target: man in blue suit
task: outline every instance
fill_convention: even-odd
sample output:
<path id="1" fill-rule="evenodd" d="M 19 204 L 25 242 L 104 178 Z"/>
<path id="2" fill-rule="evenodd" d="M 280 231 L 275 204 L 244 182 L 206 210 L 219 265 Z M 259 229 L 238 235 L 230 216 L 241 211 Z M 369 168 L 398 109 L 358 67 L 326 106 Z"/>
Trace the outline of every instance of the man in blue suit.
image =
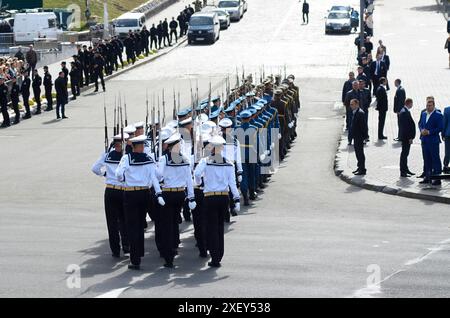
<path id="1" fill-rule="evenodd" d="M 442 170 L 439 148 L 441 142 L 440 135 L 443 129 L 443 116 L 435 107 L 435 102 L 433 97 L 427 97 L 426 111 L 422 113 L 419 123 L 419 128 L 421 136 L 422 147 L 425 169 L 425 179 L 419 183 L 426 184 L 432 183 L 432 185 L 440 185 L 442 181 L 438 180 L 431 182 L 430 175 L 437 175 L 441 174 Z"/>
<path id="2" fill-rule="evenodd" d="M 450 173 L 449 162 L 450 164 L 450 106 L 449 106 L 444 109 L 443 129 L 442 134 L 443 138 L 445 141 L 445 148 L 444 169 L 444 173 Z"/>

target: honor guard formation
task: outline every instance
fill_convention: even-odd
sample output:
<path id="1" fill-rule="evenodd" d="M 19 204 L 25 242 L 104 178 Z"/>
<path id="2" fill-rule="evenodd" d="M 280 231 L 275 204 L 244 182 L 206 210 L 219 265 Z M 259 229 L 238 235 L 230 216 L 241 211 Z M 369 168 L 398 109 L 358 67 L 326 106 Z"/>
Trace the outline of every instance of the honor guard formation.
<path id="1" fill-rule="evenodd" d="M 120 258 L 121 250 L 130 257 L 129 269 L 138 270 L 144 253 L 144 233 L 147 226 L 147 213 L 154 224 L 155 243 L 166 268 L 173 268 L 180 243 L 179 225 L 182 221 L 181 212 L 186 221 L 193 221 L 196 244 L 201 258 L 207 258 L 209 253 L 211 259 L 208 265 L 212 267 L 220 267 L 224 251 L 224 223 L 230 223 L 230 216 L 237 216 L 240 211 L 241 196 L 245 207 L 258 197 L 275 171 L 277 163 L 283 160 L 296 137 L 297 116 L 300 108 L 299 89 L 294 83 L 294 75 L 285 76 L 283 81 L 281 75 L 260 76 L 260 85 L 253 84 L 253 76 L 243 77 L 241 85 L 238 76 L 236 88 L 230 89 L 229 78 L 226 82 L 226 93 L 216 97 L 211 96 L 211 84 L 207 100 L 199 101 L 198 93 L 191 93 L 191 105 L 181 110 L 179 96 L 177 104 L 175 93 L 172 120 L 166 123 L 164 93 L 162 97 L 162 115 L 159 106 L 159 97 L 156 110 L 154 102 L 149 116 L 148 97 L 146 121 L 128 125 L 125 102 L 122 108 L 122 97 L 117 100 L 114 109 L 114 138 L 109 140 L 105 105 L 105 151 L 91 168 L 94 173 L 105 178 L 106 186 L 104 200 L 110 247 L 114 258 Z"/>

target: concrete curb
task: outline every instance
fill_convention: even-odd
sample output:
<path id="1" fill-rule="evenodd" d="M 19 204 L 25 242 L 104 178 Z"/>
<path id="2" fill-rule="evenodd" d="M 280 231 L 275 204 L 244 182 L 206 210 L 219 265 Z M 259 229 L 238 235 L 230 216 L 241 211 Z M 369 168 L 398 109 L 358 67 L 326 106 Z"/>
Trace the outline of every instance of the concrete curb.
<path id="1" fill-rule="evenodd" d="M 345 182 L 352 185 L 368 190 L 381 193 L 400 196 L 413 199 L 425 200 L 439 203 L 450 204 L 450 198 L 432 194 L 424 193 L 422 192 L 427 190 L 418 191 L 409 190 L 380 182 L 376 180 L 368 178 L 353 175 L 351 170 L 347 164 L 348 160 L 347 141 L 347 137 L 344 133 L 338 142 L 338 146 L 334 162 L 334 167 L 335 175 Z"/>
<path id="2" fill-rule="evenodd" d="M 156 60 L 161 57 L 171 52 L 183 44 L 187 42 L 187 37 L 179 39 L 178 43 L 160 53 L 156 53 L 156 55 L 152 55 L 141 60 L 139 58 L 134 65 L 129 65 L 122 69 L 120 69 L 112 74 L 104 77 L 105 82 L 116 77 L 136 68 Z M 95 85 L 92 83 L 87 86 L 80 88 L 80 93 L 85 92 L 94 87 Z M 30 107 L 33 116 L 36 108 L 36 104 Z M 45 98 L 41 103 L 41 107 L 44 108 L 47 104 Z M 11 110 L 9 110 L 10 117 L 14 118 L 14 112 Z M 70 89 L 68 89 L 69 93 L 69 99 L 73 96 Z M 24 113 L 24 108 L 22 108 L 20 113 Z M 54 101 L 57 99 L 53 99 Z"/>

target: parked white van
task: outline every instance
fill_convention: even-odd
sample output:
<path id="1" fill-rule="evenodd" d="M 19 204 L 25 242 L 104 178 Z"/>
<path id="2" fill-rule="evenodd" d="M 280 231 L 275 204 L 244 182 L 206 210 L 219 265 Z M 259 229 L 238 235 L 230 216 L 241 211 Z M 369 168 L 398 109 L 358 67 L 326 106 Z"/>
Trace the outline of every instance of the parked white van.
<path id="1" fill-rule="evenodd" d="M 15 41 L 19 43 L 24 42 L 33 42 L 35 39 L 40 38 L 57 39 L 59 34 L 64 32 L 59 28 L 56 15 L 52 12 L 38 12 L 36 13 L 17 13 L 14 18 L 14 33 Z"/>
<path id="2" fill-rule="evenodd" d="M 129 30 L 136 31 L 141 31 L 146 22 L 146 16 L 142 13 L 134 13 L 130 12 L 122 15 L 113 21 L 115 28 L 115 34 L 122 38 L 127 36 Z"/>

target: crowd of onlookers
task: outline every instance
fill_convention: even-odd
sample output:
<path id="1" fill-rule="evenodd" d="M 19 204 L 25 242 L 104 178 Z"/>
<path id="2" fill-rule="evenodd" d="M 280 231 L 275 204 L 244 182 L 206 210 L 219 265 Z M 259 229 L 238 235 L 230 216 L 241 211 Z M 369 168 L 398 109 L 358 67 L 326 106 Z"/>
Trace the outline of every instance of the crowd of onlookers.
<path id="1" fill-rule="evenodd" d="M 357 73 L 350 71 L 348 80 L 344 84 L 342 92 L 342 101 L 346 109 L 346 129 L 348 133 L 348 145 L 354 144 L 355 153 L 358 163 L 358 169 L 352 172 L 356 175 L 366 175 L 364 145 L 369 141 L 368 120 L 370 109 L 378 110 L 378 141 L 385 140 L 384 129 L 389 101 L 387 93 L 390 89 L 388 78 L 388 74 L 390 67 L 390 59 L 387 53 L 387 48 L 380 39 L 375 55 L 375 61 L 372 57 L 373 45 L 368 35 L 358 49 L 357 60 L 358 64 Z M 410 111 L 413 106 L 413 100 L 407 97 L 406 91 L 402 84 L 401 78 L 394 81 L 395 91 L 393 110 L 397 117 L 398 123 L 398 131 L 394 140 L 401 143 L 402 149 L 400 160 L 400 176 L 406 178 L 415 175 L 408 167 L 408 158 L 411 146 L 416 136 L 417 127 L 420 137 L 424 164 L 422 173 L 418 177 L 424 179 L 419 183 L 423 184 L 442 185 L 439 176 L 442 172 L 450 173 L 449 163 L 450 159 L 450 106 L 443 109 L 436 108 L 434 97 L 430 96 L 426 98 L 426 107 L 422 110 L 417 126 Z M 443 140 L 445 144 L 445 155 L 442 167 L 442 161 L 440 155 L 440 144 Z"/>
<path id="2" fill-rule="evenodd" d="M 157 25 L 153 24 L 149 30 L 144 26 L 141 31 L 130 31 L 124 40 L 115 35 L 108 39 L 102 40 L 90 46 L 85 45 L 77 47 L 77 52 L 68 66 L 65 61 L 61 63 L 61 68 L 57 76 L 53 79 L 47 66 L 44 67 L 44 73 L 40 75 L 37 70 L 38 56 L 32 44 L 25 53 L 20 47 L 13 57 L 0 58 L 0 103 L 3 120 L 1 128 L 8 127 L 13 124 L 17 124 L 23 119 L 28 119 L 32 116 L 30 103 L 36 103 L 35 115 L 41 114 L 41 86 L 43 86 L 47 103 L 46 111 L 53 111 L 54 89 L 56 94 L 56 118 L 65 118 L 65 106 L 68 102 L 68 93 L 66 89 L 70 88 L 73 100 L 80 95 L 80 88 L 94 83 L 96 93 L 100 82 L 104 91 L 106 90 L 104 76 L 109 75 L 128 64 L 134 64 L 137 59 L 147 56 L 154 52 L 153 50 L 172 45 L 173 41 L 178 42 L 178 38 L 187 34 L 188 22 L 195 10 L 189 5 L 169 22 L 165 19 Z M 26 113 L 21 118 L 19 106 L 20 97 Z M 15 118 L 11 120 L 8 111 L 9 107 L 14 110 Z M 122 57 L 125 50 L 126 58 Z M 30 101 L 31 92 L 34 95 Z"/>

